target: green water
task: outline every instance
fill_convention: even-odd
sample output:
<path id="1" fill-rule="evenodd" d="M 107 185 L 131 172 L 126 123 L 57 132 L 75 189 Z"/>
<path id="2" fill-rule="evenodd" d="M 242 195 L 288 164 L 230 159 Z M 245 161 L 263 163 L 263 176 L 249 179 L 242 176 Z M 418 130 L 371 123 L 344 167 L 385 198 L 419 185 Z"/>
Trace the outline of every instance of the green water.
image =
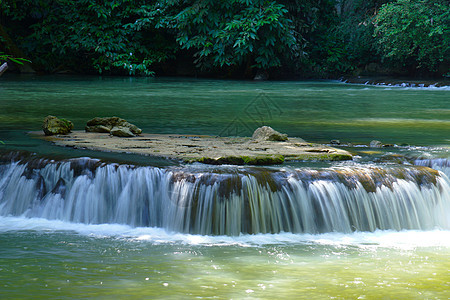
<path id="1" fill-rule="evenodd" d="M 237 244 L 216 244 L 213 238 L 202 244 L 176 242 L 167 243 L 154 241 L 124 239 L 107 237 L 82 236 L 68 232 L 32 232 L 26 231 L 0 234 L 1 251 L 0 274 L 1 283 L 0 294 L 3 298 L 78 298 L 92 297 L 99 298 L 143 298 L 148 299 L 163 298 L 240 299 L 244 298 L 311 299 L 335 298 L 340 299 L 447 299 L 450 286 L 450 248 L 437 246 L 427 247 L 386 247 L 378 245 L 350 244 L 321 244 L 318 236 L 315 242 L 281 242 L 273 244 L 259 245 L 245 243 Z M 346 239 L 336 236 L 334 242 L 341 242 Z"/>
<path id="2" fill-rule="evenodd" d="M 387 143 L 422 145 L 440 145 L 449 143 L 450 113 L 450 92 L 447 88 L 435 89 L 367 86 L 346 84 L 338 82 L 266 82 L 144 78 L 60 77 L 3 76 L 0 82 L 0 125 L 2 130 L 39 130 L 44 117 L 50 114 L 72 120 L 75 124 L 75 129 L 82 130 L 87 120 L 96 116 L 120 116 L 143 128 L 145 132 L 159 133 L 206 134 L 227 136 L 232 135 L 250 136 L 258 126 L 268 125 L 291 136 L 302 137 L 308 141 L 328 142 L 332 139 L 355 143 L 368 143 L 374 139 Z"/>
<path id="3" fill-rule="evenodd" d="M 0 217 L 0 299 L 78 299 L 82 298 L 175 299 L 189 298 L 216 299 L 448 299 L 450 287 L 450 231 L 446 230 L 360 233 L 346 234 L 333 233 L 318 235 L 287 234 L 247 235 L 236 237 L 199 236 L 167 232 L 156 228 L 131 228 L 116 224 L 86 225 L 17 217 Z M 427 154 L 447 158 L 450 135 L 450 90 L 352 85 L 335 82 L 258 82 L 155 78 L 47 77 L 13 75 L 0 77 L 0 151 L 26 150 L 57 159 L 61 158 L 99 155 L 92 152 L 55 147 L 27 136 L 26 131 L 39 130 L 44 117 L 49 114 L 72 120 L 77 130 L 82 130 L 87 120 L 96 116 L 120 116 L 151 133 L 180 133 L 249 136 L 259 125 L 269 125 L 282 132 L 314 142 L 328 142 L 332 139 L 367 145 L 373 138 L 386 143 L 432 146 L 423 150 Z M 170 162 L 120 154 L 103 154 L 102 158 L 149 165 L 172 165 Z M 371 156 L 366 159 L 378 163 L 381 158 Z"/>

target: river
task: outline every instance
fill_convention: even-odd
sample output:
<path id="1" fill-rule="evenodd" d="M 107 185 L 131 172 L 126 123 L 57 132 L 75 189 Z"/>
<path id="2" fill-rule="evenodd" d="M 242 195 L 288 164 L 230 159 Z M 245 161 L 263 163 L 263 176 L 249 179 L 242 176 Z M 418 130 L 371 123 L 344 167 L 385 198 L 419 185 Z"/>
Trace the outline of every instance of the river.
<path id="1" fill-rule="evenodd" d="M 244 298 L 343 299 L 405 298 L 412 299 L 447 299 L 450 287 L 450 88 L 434 88 L 355 85 L 332 81 L 254 82 L 175 78 L 84 77 L 66 76 L 17 76 L 6 74 L 0 81 L 0 298 L 135 298 L 168 299 L 193 298 L 240 299 Z M 44 117 L 50 114 L 74 121 L 76 130 L 82 130 L 87 120 L 96 116 L 121 116 L 149 133 L 204 134 L 226 136 L 250 136 L 258 126 L 269 125 L 281 132 L 313 142 L 324 143 L 339 139 L 343 148 L 356 155 L 351 162 L 297 162 L 269 167 L 185 165 L 173 160 L 120 153 L 104 153 L 53 146 L 27 133 L 39 130 Z M 371 140 L 379 140 L 390 147 L 368 148 Z"/>

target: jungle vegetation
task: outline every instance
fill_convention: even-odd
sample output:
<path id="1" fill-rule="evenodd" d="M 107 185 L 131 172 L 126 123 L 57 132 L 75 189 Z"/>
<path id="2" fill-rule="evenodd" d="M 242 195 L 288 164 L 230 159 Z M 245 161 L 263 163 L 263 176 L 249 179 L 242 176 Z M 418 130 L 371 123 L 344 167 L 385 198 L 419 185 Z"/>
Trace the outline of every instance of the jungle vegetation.
<path id="1" fill-rule="evenodd" d="M 256 75 L 278 77 L 332 78 L 344 75 L 381 74 L 420 76 L 448 76 L 450 61 L 450 5 L 448 0 L 232 0 L 225 1 L 207 0 L 23 0 L 0 0 L 0 62 L 17 56 L 33 61 L 29 66 L 37 72 L 52 73 L 67 71 L 86 74 L 215 76 L 222 77 L 251 78 Z"/>

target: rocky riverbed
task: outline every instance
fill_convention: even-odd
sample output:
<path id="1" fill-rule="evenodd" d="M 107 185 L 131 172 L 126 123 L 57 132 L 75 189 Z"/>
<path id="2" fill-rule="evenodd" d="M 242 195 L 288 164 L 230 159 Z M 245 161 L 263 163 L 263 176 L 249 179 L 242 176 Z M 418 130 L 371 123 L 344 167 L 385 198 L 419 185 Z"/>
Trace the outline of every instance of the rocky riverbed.
<path id="1" fill-rule="evenodd" d="M 344 150 L 318 144 L 309 143 L 300 138 L 291 138 L 281 141 L 262 140 L 248 137 L 224 137 L 197 135 L 157 134 L 144 134 L 134 137 L 125 138 L 113 136 L 107 133 L 100 133 L 75 131 L 66 135 L 46 136 L 40 133 L 36 133 L 42 138 L 58 145 L 95 150 L 121 152 L 164 157 L 181 160 L 188 163 L 197 162 L 210 164 L 265 165 L 280 164 L 285 161 L 300 160 L 352 160 L 352 155 Z"/>

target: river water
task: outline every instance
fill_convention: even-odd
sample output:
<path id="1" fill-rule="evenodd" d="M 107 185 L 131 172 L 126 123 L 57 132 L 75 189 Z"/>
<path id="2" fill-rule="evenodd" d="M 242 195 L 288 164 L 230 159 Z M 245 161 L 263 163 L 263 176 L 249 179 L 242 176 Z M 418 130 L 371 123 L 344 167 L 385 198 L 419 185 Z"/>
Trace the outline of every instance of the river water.
<path id="1" fill-rule="evenodd" d="M 130 78 L 2 76 L 0 87 L 0 298 L 9 298 L 181 298 L 239 299 L 243 298 L 346 299 L 404 298 L 413 299 L 447 299 L 450 288 L 450 90 L 446 88 L 417 88 L 353 85 L 329 81 L 281 82 L 255 82 L 160 78 Z M 338 138 L 355 156 L 354 161 L 328 163 L 302 162 L 270 167 L 184 165 L 171 160 L 118 153 L 101 153 L 52 146 L 26 133 L 39 130 L 43 118 L 49 114 L 72 120 L 77 130 L 82 130 L 87 120 L 96 116 L 120 116 L 142 128 L 144 132 L 249 136 L 257 126 L 268 125 L 282 132 L 314 142 L 326 143 Z M 378 149 L 366 147 L 373 138 L 395 146 Z"/>

